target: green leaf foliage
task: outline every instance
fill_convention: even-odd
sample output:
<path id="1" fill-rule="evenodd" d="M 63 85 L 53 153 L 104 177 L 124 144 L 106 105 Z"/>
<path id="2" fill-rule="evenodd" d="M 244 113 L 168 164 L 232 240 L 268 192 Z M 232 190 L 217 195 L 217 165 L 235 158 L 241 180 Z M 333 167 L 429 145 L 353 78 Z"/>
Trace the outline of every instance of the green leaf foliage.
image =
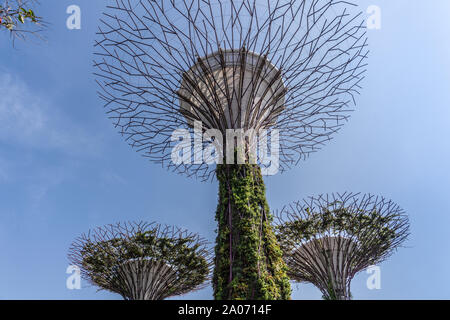
<path id="1" fill-rule="evenodd" d="M 209 272 L 209 266 L 208 262 L 201 251 L 195 237 L 158 237 L 158 233 L 157 229 L 152 229 L 147 231 L 139 232 L 130 237 L 118 237 L 110 240 L 99 242 L 86 242 L 81 250 L 82 262 L 82 267 L 89 276 L 92 283 L 100 287 L 114 292 L 118 291 L 115 284 L 115 267 L 125 262 L 135 259 L 143 258 L 168 265 L 175 270 L 179 281 L 165 291 L 167 296 L 184 293 L 193 289 L 207 280 Z"/>
<path id="2" fill-rule="evenodd" d="M 32 9 L 24 6 L 29 6 L 34 1 L 28 1 L 24 2 L 22 1 L 0 0 L 0 30 L 5 29 L 14 32 L 20 33 L 23 35 L 24 32 L 32 32 L 32 29 L 26 29 L 28 24 L 38 26 L 42 25 L 42 19 L 39 17 L 37 17 Z"/>
<path id="3" fill-rule="evenodd" d="M 218 225 L 215 253 L 215 268 L 213 278 L 214 296 L 216 300 L 285 300 L 290 299 L 291 290 L 286 266 L 282 258 L 282 254 L 272 227 L 272 219 L 266 199 L 264 182 L 261 173 L 261 169 L 256 165 L 245 164 L 241 165 L 218 165 L 216 171 L 219 182 L 219 201 L 216 213 L 216 218 Z"/>

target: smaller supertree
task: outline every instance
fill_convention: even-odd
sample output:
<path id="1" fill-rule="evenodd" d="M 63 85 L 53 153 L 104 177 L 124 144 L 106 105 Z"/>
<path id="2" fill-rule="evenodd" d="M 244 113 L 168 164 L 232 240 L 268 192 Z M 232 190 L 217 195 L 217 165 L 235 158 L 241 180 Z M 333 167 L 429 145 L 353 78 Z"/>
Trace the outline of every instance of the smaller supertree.
<path id="1" fill-rule="evenodd" d="M 121 224 L 110 225 L 92 230 L 76 239 L 71 246 L 69 252 L 69 261 L 80 268 L 82 276 L 92 284 L 106 290 L 119 294 L 126 300 L 162 300 L 169 297 L 184 294 L 202 288 L 209 278 L 211 266 L 210 252 L 207 248 L 207 242 L 197 235 L 175 227 L 163 226 L 155 223 L 134 222 Z"/>
<path id="2" fill-rule="evenodd" d="M 322 293 L 324 299 L 337 300 L 351 300 L 350 284 L 354 276 L 371 265 L 377 264 L 388 258 L 408 237 L 409 225 L 408 219 L 404 212 L 398 205 L 381 197 L 348 193 L 340 194 L 322 195 L 306 199 L 287 206 L 278 215 L 277 235 L 289 270 L 288 274 L 292 280 L 299 282 L 309 282 L 316 286 Z"/>

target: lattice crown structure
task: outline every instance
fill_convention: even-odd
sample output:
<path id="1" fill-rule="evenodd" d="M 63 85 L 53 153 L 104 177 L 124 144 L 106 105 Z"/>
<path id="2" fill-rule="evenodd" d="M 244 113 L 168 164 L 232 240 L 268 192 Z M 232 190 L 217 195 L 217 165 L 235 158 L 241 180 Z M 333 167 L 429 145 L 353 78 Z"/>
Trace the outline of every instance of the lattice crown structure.
<path id="1" fill-rule="evenodd" d="M 279 70 L 266 59 L 244 49 L 238 50 L 220 51 L 198 61 L 196 65 L 183 75 L 183 81 L 179 92 L 181 112 L 192 127 L 195 121 L 201 121 L 205 129 L 217 129 L 223 132 L 228 129 L 268 129 L 276 123 L 276 118 L 284 108 L 284 100 L 285 90 Z"/>
<path id="2" fill-rule="evenodd" d="M 171 296 L 180 295 L 203 288 L 207 283 L 211 270 L 211 257 L 205 240 L 196 235 L 178 228 L 140 222 L 141 223 L 127 223 L 100 227 L 82 235 L 74 241 L 69 251 L 69 261 L 80 268 L 82 276 L 92 284 L 106 290 L 120 294 L 125 300 L 162 300 Z"/>
<path id="3" fill-rule="evenodd" d="M 171 152 L 175 144 L 171 134 L 180 127 L 192 131 L 193 121 L 203 121 L 203 129 L 217 129 L 223 134 L 226 129 L 279 130 L 281 172 L 317 150 L 337 132 L 348 118 L 364 75 L 368 50 L 364 20 L 356 6 L 346 1 L 332 0 L 280 0 L 274 1 L 252 0 L 148 0 L 136 2 L 117 0 L 110 6 L 102 19 L 96 43 L 95 71 L 100 88 L 99 95 L 104 100 L 108 115 L 132 147 L 153 161 L 163 165 L 174 171 L 207 180 L 213 177 L 214 167 L 205 163 L 188 163 L 176 164 L 171 161 Z M 204 148 L 213 141 L 202 141 Z"/>
<path id="4" fill-rule="evenodd" d="M 351 281 L 356 274 L 370 266 L 378 264 L 388 258 L 407 238 L 409 234 L 409 224 L 408 219 L 403 210 L 390 200 L 368 194 L 364 195 L 348 193 L 340 194 L 322 195 L 297 202 L 286 207 L 278 213 L 277 235 L 287 264 L 289 268 L 289 275 L 294 281 L 311 283 L 321 290 L 326 299 L 351 299 L 350 287 Z"/>

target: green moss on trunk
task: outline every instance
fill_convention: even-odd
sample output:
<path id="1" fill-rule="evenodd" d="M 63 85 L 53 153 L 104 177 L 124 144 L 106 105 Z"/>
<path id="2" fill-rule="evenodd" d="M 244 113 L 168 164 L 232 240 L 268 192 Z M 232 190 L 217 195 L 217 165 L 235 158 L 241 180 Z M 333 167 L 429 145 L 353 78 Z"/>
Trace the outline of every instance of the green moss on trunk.
<path id="1" fill-rule="evenodd" d="M 241 165 L 218 165 L 216 172 L 219 183 L 219 202 L 216 214 L 218 225 L 216 244 L 216 255 L 214 275 L 213 279 L 214 295 L 216 300 L 281 300 L 290 299 L 291 292 L 289 279 L 286 273 L 287 268 L 282 259 L 282 254 L 271 226 L 272 219 L 266 199 L 264 183 L 259 166 L 247 164 Z"/>

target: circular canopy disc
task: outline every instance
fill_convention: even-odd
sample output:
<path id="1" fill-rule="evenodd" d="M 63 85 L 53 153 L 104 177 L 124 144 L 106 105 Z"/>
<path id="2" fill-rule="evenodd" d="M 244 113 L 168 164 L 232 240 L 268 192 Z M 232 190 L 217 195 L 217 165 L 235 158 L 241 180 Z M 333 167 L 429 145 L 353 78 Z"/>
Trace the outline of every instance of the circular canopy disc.
<path id="1" fill-rule="evenodd" d="M 183 74 L 183 79 L 178 94 L 180 98 L 180 111 L 185 117 L 189 125 L 193 127 L 195 121 L 201 121 L 204 128 L 209 129 L 218 129 L 223 133 L 228 129 L 252 129 L 256 130 L 267 129 L 275 124 L 278 116 L 284 109 L 285 97 L 285 90 L 280 71 L 264 57 L 248 51 L 243 49 L 240 50 L 220 50 L 199 60 L 192 68 Z"/>

